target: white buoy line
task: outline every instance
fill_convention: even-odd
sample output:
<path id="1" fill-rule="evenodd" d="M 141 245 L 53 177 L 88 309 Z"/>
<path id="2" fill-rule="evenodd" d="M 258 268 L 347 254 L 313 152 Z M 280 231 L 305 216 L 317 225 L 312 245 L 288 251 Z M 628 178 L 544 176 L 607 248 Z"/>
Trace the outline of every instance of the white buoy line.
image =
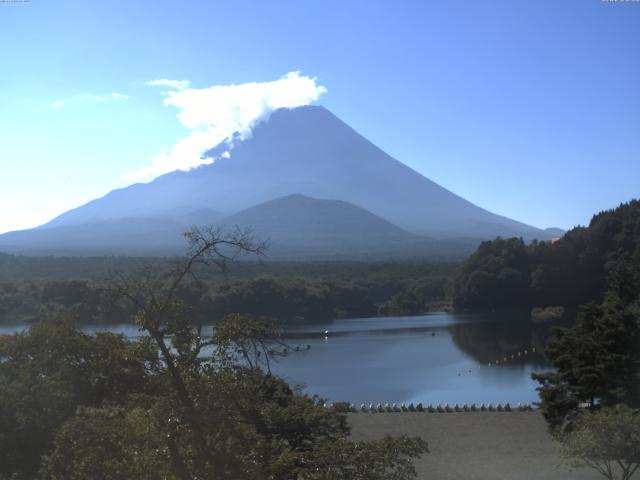
<path id="1" fill-rule="evenodd" d="M 533 346 L 529 348 L 509 355 L 507 355 L 493 361 L 489 361 L 486 365 L 480 365 L 480 364 L 468 369 L 466 373 L 473 374 L 473 370 L 479 370 L 484 367 L 485 368 L 491 368 L 491 367 L 503 365 L 530 355 L 536 353 L 536 347 Z M 465 372 L 464 370 L 457 372 L 457 376 L 462 376 Z"/>
<path id="2" fill-rule="evenodd" d="M 436 404 L 437 405 L 429 404 L 426 406 L 421 403 L 416 404 L 412 403 L 407 404 L 403 403 L 368 404 L 362 403 L 358 409 L 355 404 L 349 404 L 346 410 L 353 413 L 383 413 L 406 412 L 448 413 L 459 412 L 491 412 L 534 411 L 534 406 L 530 404 L 524 404 L 518 403 L 514 408 L 508 403 L 501 403 L 495 404 L 490 403 L 477 405 L 474 403 L 470 405 L 466 403 L 462 405 Z M 333 404 L 324 404 L 324 408 L 333 408 Z"/>

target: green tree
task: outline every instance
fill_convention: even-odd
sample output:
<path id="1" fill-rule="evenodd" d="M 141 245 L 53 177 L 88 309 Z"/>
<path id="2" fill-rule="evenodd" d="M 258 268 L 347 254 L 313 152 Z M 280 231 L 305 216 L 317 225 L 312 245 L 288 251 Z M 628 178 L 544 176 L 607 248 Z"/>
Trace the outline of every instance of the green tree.
<path id="1" fill-rule="evenodd" d="M 150 374 L 158 360 L 147 339 L 131 343 L 119 334 L 101 333 L 94 336 L 87 335 L 78 330 L 74 321 L 66 317 L 58 317 L 33 326 L 28 332 L 0 337 L 0 476 L 31 479 L 35 477 L 42 456 L 50 450 L 56 432 L 64 423 L 75 415 L 78 406 L 99 406 L 104 403 L 121 404 L 130 395 L 154 392 Z"/>
<path id="2" fill-rule="evenodd" d="M 624 406 L 604 408 L 595 412 L 586 412 L 580 416 L 573 430 L 561 437 L 561 453 L 565 461 L 572 467 L 588 467 L 597 471 L 609 480 L 630 480 L 640 466 L 640 413 Z"/>
<path id="3" fill-rule="evenodd" d="M 138 479 L 147 480 L 159 480 L 173 478 L 165 444 L 162 440 L 162 434 L 151 411 L 140 407 L 105 406 L 100 408 L 90 407 L 79 407 L 78 411 L 56 432 L 52 453 L 43 458 L 40 474 L 43 479 L 83 480 L 87 479 L 104 480 Z"/>
<path id="4" fill-rule="evenodd" d="M 542 384 L 539 389 L 542 411 L 552 431 L 556 433 L 571 427 L 580 403 L 588 402 L 592 408 L 622 404 L 640 407 L 640 261 L 627 256 L 613 268 L 608 281 L 609 286 L 602 305 L 590 304 L 582 309 L 574 326 L 570 328 L 555 328 L 544 351 L 555 367 L 555 371 L 532 376 Z"/>
<path id="5" fill-rule="evenodd" d="M 637 370 L 639 353 L 636 349 L 638 336 L 638 318 L 627 310 L 617 308 L 609 304 L 601 306 L 592 304 L 583 308 L 575 326 L 568 328 L 555 328 L 544 352 L 555 367 L 554 371 L 541 374 L 534 374 L 533 378 L 542 384 L 538 389 L 541 400 L 541 409 L 552 431 L 559 431 L 570 427 L 581 403 L 588 403 L 593 409 L 598 405 L 615 405 L 621 403 L 634 403 L 634 384 L 637 380 Z"/>

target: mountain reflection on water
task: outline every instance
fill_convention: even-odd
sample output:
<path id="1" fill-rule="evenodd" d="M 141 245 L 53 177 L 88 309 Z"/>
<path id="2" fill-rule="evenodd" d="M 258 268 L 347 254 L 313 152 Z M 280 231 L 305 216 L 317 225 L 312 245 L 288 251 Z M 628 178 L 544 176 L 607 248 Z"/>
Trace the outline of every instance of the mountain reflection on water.
<path id="1" fill-rule="evenodd" d="M 341 401 L 360 403 L 410 402 L 462 404 L 467 403 L 532 403 L 537 401 L 536 383 L 531 378 L 531 373 L 549 370 L 542 352 L 550 327 L 531 324 L 526 314 L 459 314 L 434 313 L 420 316 L 341 319 L 317 323 L 288 324 L 282 327 L 284 342 L 301 349 L 271 360 L 272 371 L 310 394 L 316 394 L 332 402 Z M 85 326 L 86 333 L 107 330 L 134 338 L 141 335 L 136 325 Z M 24 330 L 27 325 L 0 328 L 0 333 Z M 212 333 L 210 328 L 204 331 L 204 335 Z"/>
<path id="2" fill-rule="evenodd" d="M 436 313 L 421 316 L 349 319 L 287 327 L 284 335 L 289 343 L 312 348 L 280 358 L 271 365 L 273 370 L 293 383 L 303 383 L 306 392 L 319 395 L 333 401 L 343 400 L 355 403 L 400 402 L 445 403 L 531 403 L 537 401 L 536 384 L 531 378 L 531 373 L 550 369 L 542 353 L 549 327 L 534 326 L 525 315 L 513 314 L 466 315 Z"/>

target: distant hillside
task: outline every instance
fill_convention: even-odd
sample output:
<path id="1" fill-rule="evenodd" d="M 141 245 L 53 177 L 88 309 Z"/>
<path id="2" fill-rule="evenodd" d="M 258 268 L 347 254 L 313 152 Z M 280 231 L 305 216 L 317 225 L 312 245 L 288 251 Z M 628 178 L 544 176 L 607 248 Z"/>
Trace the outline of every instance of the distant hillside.
<path id="1" fill-rule="evenodd" d="M 460 259 L 470 253 L 478 242 L 457 239 L 443 242 L 411 234 L 383 219 L 351 203 L 337 200 L 317 199 L 298 194 L 278 198 L 250 208 L 222 220 L 219 224 L 225 228 L 251 228 L 256 238 L 268 241 L 268 257 L 279 259 L 355 259 L 378 260 L 382 258 L 390 259 L 423 258 Z"/>
<path id="2" fill-rule="evenodd" d="M 170 255 L 183 252 L 186 244 L 182 234 L 193 225 L 217 223 L 222 215 L 207 208 L 186 213 L 173 212 L 161 217 L 149 217 L 94 220 L 86 223 L 12 232 L 0 236 L 0 250 L 17 254 L 71 256 L 108 255 L 126 255 L 141 256 Z"/>
<path id="3" fill-rule="evenodd" d="M 612 271 L 622 275 L 640 275 L 640 201 L 633 200 L 614 209 L 599 213 L 593 217 L 588 227 L 577 227 L 568 232 L 555 243 L 537 242 L 527 245 L 520 239 L 499 239 L 482 243 L 475 253 L 461 266 L 454 281 L 453 302 L 457 309 L 492 309 L 559 305 L 573 307 L 592 301 L 601 301 Z"/>
<path id="4" fill-rule="evenodd" d="M 351 260 L 418 259 L 459 260 L 471 253 L 479 241 L 472 239 L 435 240 L 408 233 L 387 221 L 349 202 L 317 199 L 297 194 L 271 200 L 222 219 L 216 211 L 202 210 L 173 218 L 130 218 L 101 220 L 79 225 L 68 225 L 15 232 L 0 236 L 0 249 L 20 254 L 68 256 L 120 255 L 124 253 L 136 256 L 169 256 L 182 254 L 187 246 L 183 233 L 194 225 L 215 225 L 227 230 L 251 228 L 255 240 L 268 242 L 268 257 L 274 260 Z"/>
<path id="5" fill-rule="evenodd" d="M 250 208 L 222 220 L 222 225 L 229 227 L 237 226 L 244 227 L 251 227 L 256 237 L 268 241 L 271 249 L 304 248 L 324 253 L 339 253 L 358 251 L 370 251 L 378 249 L 390 249 L 401 246 L 415 240 L 416 236 L 412 235 L 387 221 L 351 203 L 337 200 L 321 200 L 297 194 L 278 198 Z"/>

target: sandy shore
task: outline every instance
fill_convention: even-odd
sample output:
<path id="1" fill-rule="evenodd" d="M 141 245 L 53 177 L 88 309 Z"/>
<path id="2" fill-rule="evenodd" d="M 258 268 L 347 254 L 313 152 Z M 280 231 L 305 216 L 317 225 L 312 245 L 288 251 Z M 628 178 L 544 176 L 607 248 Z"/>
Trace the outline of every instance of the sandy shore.
<path id="1" fill-rule="evenodd" d="M 540 412 L 526 412 L 394 413 L 361 413 L 349 414 L 349 421 L 354 439 L 376 439 L 386 434 L 395 435 L 403 434 L 420 436 L 428 442 L 430 453 L 425 455 L 416 463 L 419 479 L 445 480 L 543 480 L 568 479 L 593 480 L 604 478 L 590 469 L 570 471 L 560 464 L 556 446 L 546 431 L 546 425 Z"/>

